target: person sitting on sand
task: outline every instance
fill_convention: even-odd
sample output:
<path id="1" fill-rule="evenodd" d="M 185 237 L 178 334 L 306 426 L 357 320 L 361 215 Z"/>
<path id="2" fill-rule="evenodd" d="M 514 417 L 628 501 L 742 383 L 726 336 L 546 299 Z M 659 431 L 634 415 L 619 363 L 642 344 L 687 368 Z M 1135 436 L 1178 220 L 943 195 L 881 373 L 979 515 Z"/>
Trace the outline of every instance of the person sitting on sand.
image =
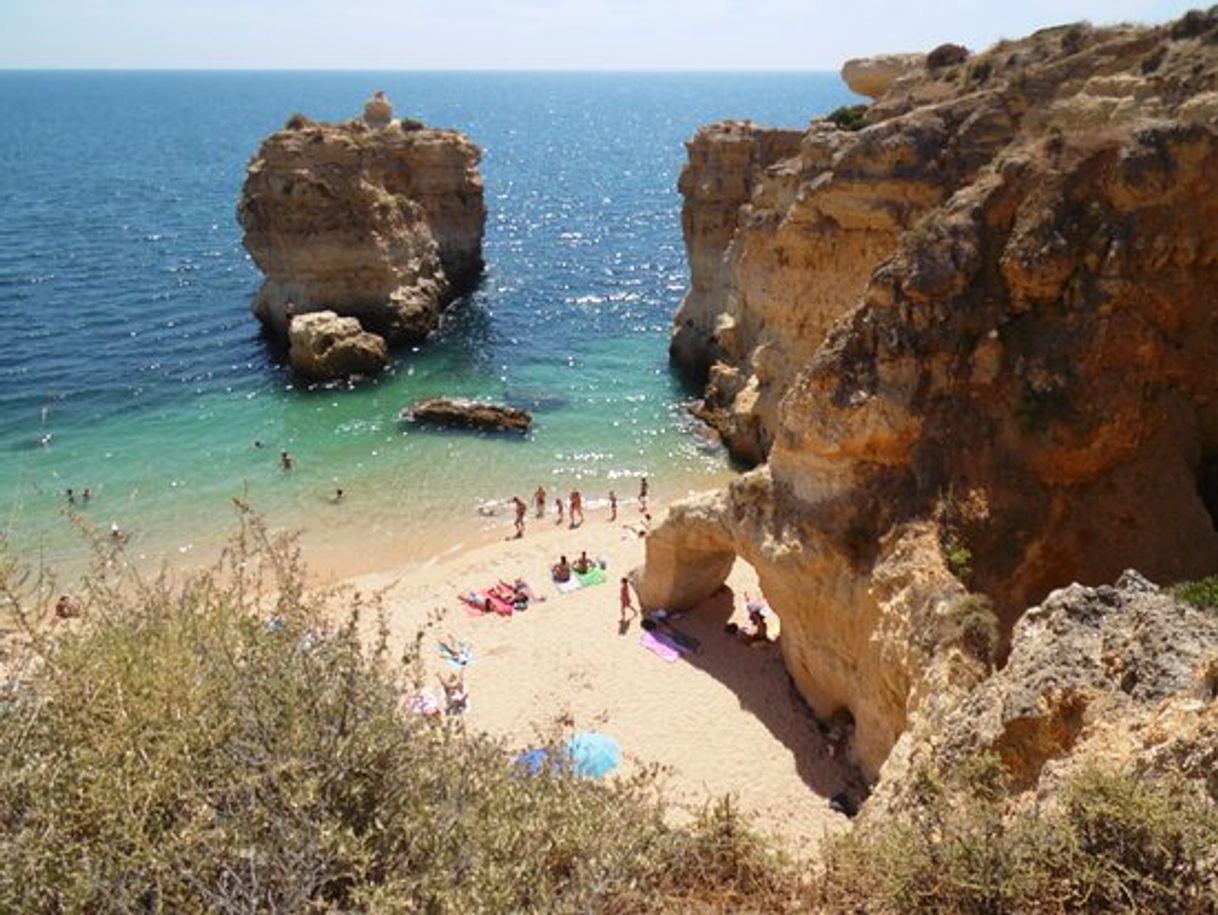
<path id="1" fill-rule="evenodd" d="M 553 580 L 558 583 L 564 583 L 570 580 L 572 572 L 572 567 L 568 561 L 566 556 L 562 554 L 558 563 L 552 567 L 551 572 Z"/>
<path id="2" fill-rule="evenodd" d="M 571 565 L 575 572 L 581 575 L 587 574 L 595 565 L 587 556 L 586 551 L 582 551 L 578 559 Z"/>
<path id="3" fill-rule="evenodd" d="M 461 671 L 457 671 L 447 676 L 441 675 L 439 679 L 445 696 L 445 712 L 449 715 L 461 715 L 468 709 L 468 693 L 466 689 Z"/>
<path id="4" fill-rule="evenodd" d="M 763 602 L 751 599 L 747 591 L 745 594 L 746 608 L 751 629 L 747 634 L 747 638 L 751 641 L 757 642 L 768 641 L 768 610 Z"/>
<path id="5" fill-rule="evenodd" d="M 534 495 L 534 500 L 536 508 L 536 517 L 539 519 L 543 517 L 546 505 L 547 497 L 546 491 L 543 486 L 539 485 Z"/>

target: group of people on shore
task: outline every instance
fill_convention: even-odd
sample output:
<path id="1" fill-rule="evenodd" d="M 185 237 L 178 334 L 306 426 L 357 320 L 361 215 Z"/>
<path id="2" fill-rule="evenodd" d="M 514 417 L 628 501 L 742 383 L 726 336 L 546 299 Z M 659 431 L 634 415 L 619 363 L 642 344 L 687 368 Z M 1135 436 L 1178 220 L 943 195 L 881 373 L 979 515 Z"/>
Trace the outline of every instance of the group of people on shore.
<path id="1" fill-rule="evenodd" d="M 572 489 L 565 504 L 560 494 L 554 498 L 555 524 L 562 525 L 566 519 L 571 530 L 582 526 L 585 520 L 583 497 L 579 489 Z M 514 526 L 516 539 L 522 538 L 525 532 L 528 504 L 516 494 L 511 500 L 515 511 Z M 539 485 L 533 495 L 533 503 L 535 510 L 535 518 L 539 520 L 545 517 L 548 504 L 548 495 L 544 485 Z M 648 511 L 649 483 L 647 477 L 641 477 L 638 498 L 639 510 L 644 513 L 645 519 L 650 523 L 650 515 Z M 608 494 L 608 503 L 610 511 L 609 522 L 616 522 L 618 518 L 618 509 L 619 501 L 615 491 L 610 490 Z"/>

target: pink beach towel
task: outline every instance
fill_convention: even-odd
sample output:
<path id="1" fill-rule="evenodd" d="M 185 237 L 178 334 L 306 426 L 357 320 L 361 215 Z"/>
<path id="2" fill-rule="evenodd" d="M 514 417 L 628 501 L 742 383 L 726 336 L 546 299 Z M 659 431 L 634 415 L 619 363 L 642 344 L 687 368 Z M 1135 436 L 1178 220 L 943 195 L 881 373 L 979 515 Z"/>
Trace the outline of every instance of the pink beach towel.
<path id="1" fill-rule="evenodd" d="M 639 644 L 666 662 L 670 663 L 674 662 L 680 658 L 680 653 L 659 640 L 649 631 L 644 631 L 640 638 Z"/>

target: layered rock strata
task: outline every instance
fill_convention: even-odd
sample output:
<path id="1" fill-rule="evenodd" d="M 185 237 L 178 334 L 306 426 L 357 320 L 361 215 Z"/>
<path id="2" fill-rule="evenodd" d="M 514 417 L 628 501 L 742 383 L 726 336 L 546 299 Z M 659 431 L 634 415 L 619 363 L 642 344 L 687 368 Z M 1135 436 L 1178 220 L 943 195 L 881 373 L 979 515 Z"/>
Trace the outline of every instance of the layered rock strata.
<path id="1" fill-rule="evenodd" d="M 736 556 L 756 565 L 766 595 L 784 620 L 783 654 L 797 685 L 820 716 L 847 709 L 855 716 L 857 760 L 873 776 L 934 685 L 926 679 L 956 598 L 966 588 L 992 597 L 1004 636 L 1025 608 L 1069 581 L 1102 584 L 1131 566 L 1167 582 L 1218 570 L 1218 377 L 1210 370 L 1218 351 L 1218 191 L 1218 12 L 1155 28 L 1059 28 L 894 80 L 855 133 L 818 121 L 798 139 L 797 152 L 766 157 L 759 150 L 767 132 L 734 124 L 703 129 L 693 141 L 682 182 L 692 283 L 677 319 L 672 351 L 681 362 L 707 370 L 706 414 L 739 454 L 769 462 L 722 493 L 678 510 L 651 537 L 640 592 L 648 604 L 689 607 L 718 587 Z"/>
<path id="2" fill-rule="evenodd" d="M 481 243 L 485 218 L 479 148 L 457 131 L 422 128 L 417 122 L 394 120 L 388 100 L 381 93 L 367 104 L 364 118 L 335 124 L 313 122 L 299 115 L 264 141 L 249 167 L 237 215 L 245 231 L 243 243 L 266 278 L 254 303 L 255 314 L 278 336 L 286 338 L 291 316 L 324 309 L 358 320 L 364 329 L 393 344 L 421 340 L 437 326 L 441 310 L 461 291 L 475 282 L 482 268 Z"/>

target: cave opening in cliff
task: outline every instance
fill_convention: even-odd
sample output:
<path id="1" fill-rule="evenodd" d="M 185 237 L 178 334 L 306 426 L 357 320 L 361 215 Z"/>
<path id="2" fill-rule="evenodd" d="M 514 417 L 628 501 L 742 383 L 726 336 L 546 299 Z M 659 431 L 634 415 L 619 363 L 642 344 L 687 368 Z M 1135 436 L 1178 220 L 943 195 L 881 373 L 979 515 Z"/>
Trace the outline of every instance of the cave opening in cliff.
<path id="1" fill-rule="evenodd" d="M 1198 493 L 1211 522 L 1211 526 L 1218 530 L 1218 476 L 1218 454 L 1210 454 L 1203 456 L 1196 473 Z"/>

